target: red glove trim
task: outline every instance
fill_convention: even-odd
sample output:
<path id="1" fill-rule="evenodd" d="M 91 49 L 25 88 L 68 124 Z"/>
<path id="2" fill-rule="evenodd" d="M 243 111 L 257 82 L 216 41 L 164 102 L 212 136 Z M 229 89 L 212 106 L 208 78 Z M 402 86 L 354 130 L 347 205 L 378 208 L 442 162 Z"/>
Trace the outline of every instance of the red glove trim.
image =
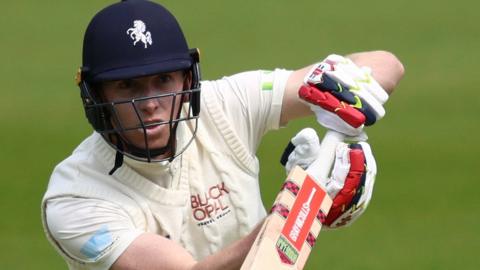
<path id="1" fill-rule="evenodd" d="M 366 173 L 365 169 L 365 157 L 362 149 L 351 149 L 349 153 L 350 161 L 350 169 L 347 175 L 343 188 L 339 192 L 333 199 L 333 203 L 329 213 L 324 224 L 330 225 L 349 208 L 353 198 L 357 193 L 361 191 L 362 177 L 363 174 Z"/>
<path id="2" fill-rule="evenodd" d="M 355 128 L 357 128 L 364 124 L 366 120 L 365 115 L 353 107 L 346 103 L 341 101 L 334 96 L 328 92 L 323 92 L 315 87 L 308 85 L 302 85 L 300 88 L 298 93 L 300 98 L 312 104 L 319 106 L 324 109 L 337 115 L 343 120 L 350 125 Z"/>

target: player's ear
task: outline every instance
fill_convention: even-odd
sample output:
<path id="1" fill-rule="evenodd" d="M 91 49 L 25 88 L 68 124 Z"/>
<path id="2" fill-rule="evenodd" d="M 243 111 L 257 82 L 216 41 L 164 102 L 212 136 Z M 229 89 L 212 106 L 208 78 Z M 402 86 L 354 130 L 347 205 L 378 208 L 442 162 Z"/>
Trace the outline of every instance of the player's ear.
<path id="1" fill-rule="evenodd" d="M 192 72 L 190 70 L 186 70 L 182 72 L 184 72 L 184 89 L 192 89 Z"/>
<path id="2" fill-rule="evenodd" d="M 192 89 L 192 72 L 190 71 L 186 71 L 185 69 L 184 74 L 184 82 L 183 89 L 186 90 Z M 182 102 L 189 102 L 191 94 L 187 94 L 182 96 Z"/>

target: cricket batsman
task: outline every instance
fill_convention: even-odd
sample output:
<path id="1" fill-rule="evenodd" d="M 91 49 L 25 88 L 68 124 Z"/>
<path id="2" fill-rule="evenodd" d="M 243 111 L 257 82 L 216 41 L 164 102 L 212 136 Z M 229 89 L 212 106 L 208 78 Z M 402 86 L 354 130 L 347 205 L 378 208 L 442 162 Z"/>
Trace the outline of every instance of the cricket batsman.
<path id="1" fill-rule="evenodd" d="M 297 70 L 276 69 L 247 71 L 210 81 L 200 81 L 200 51 L 189 48 L 176 18 L 160 4 L 143 0 L 129 0 L 112 3 L 93 16 L 84 33 L 82 59 L 76 82 L 87 120 L 94 130 L 71 154 L 54 168 L 41 204 L 43 225 L 47 238 L 70 269 L 239 269 L 249 250 L 267 213 L 261 199 L 259 185 L 259 162 L 255 154 L 263 136 L 295 119 L 314 115 L 321 126 L 339 132 L 361 142 L 353 144 L 340 144 L 336 152 L 335 163 L 329 178 L 324 184 L 335 203 L 330 213 L 324 223 L 331 228 L 348 225 L 363 212 L 371 197 L 376 170 L 375 161 L 363 130 L 365 126 L 372 125 L 385 115 L 386 92 L 394 89 L 403 75 L 403 66 L 393 54 L 385 51 L 362 52 L 349 55 L 311 56 L 316 63 Z M 293 138 L 284 159 L 287 171 L 297 164 L 315 174 L 315 161 L 318 157 L 319 139 L 313 130 L 306 129 Z"/>

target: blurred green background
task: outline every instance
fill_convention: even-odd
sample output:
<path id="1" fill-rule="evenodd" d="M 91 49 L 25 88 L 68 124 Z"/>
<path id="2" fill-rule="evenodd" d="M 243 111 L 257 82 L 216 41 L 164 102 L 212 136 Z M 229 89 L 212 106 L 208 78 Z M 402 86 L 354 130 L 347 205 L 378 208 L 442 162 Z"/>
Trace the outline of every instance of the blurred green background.
<path id="1" fill-rule="evenodd" d="M 306 269 L 478 269 L 480 262 L 477 254 L 480 249 L 479 146 L 477 137 L 480 130 L 478 118 L 480 105 L 478 64 L 480 47 L 478 13 L 480 2 L 472 0 L 338 1 L 329 0 L 317 1 L 254 0 L 234 1 L 162 1 L 177 17 L 183 27 L 191 47 L 201 47 L 203 78 L 211 79 L 245 70 L 283 68 L 296 69 L 321 59 L 332 52 L 343 54 L 360 51 L 382 49 L 394 52 L 406 67 L 406 75 L 387 105 L 387 117 L 369 130 L 370 142 L 376 155 L 379 168 L 375 193 L 370 207 L 360 220 L 346 229 L 322 233 Z M 0 269 L 66 269 L 66 265 L 49 244 L 43 234 L 40 219 L 40 201 L 53 167 L 70 153 L 81 140 L 92 132 L 84 117 L 78 91 L 73 81 L 75 72 L 81 61 L 81 48 L 83 33 L 90 18 L 100 9 L 113 1 L 64 1 L 2 0 L 0 22 L 0 89 L 0 162 L 3 173 L 0 182 L 0 237 L 2 245 L 0 260 Z M 268 134 L 259 150 L 262 166 L 262 185 L 265 205 L 269 208 L 284 178 L 284 172 L 278 161 L 284 144 L 304 125 L 317 126 L 313 118 L 291 124 L 286 128 Z"/>

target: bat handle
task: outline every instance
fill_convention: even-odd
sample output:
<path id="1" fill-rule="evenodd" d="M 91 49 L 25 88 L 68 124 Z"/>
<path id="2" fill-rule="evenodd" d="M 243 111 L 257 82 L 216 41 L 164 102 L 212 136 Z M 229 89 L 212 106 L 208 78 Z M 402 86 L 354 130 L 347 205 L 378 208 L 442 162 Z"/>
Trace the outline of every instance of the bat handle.
<path id="1" fill-rule="evenodd" d="M 319 151 L 319 158 L 312 163 L 307 170 L 307 173 L 312 176 L 320 183 L 321 183 L 324 187 L 335 159 L 336 146 L 345 139 L 345 135 L 336 131 L 330 130 L 326 132 L 326 133 L 321 143 Z M 313 170 L 308 170 L 311 168 Z"/>

